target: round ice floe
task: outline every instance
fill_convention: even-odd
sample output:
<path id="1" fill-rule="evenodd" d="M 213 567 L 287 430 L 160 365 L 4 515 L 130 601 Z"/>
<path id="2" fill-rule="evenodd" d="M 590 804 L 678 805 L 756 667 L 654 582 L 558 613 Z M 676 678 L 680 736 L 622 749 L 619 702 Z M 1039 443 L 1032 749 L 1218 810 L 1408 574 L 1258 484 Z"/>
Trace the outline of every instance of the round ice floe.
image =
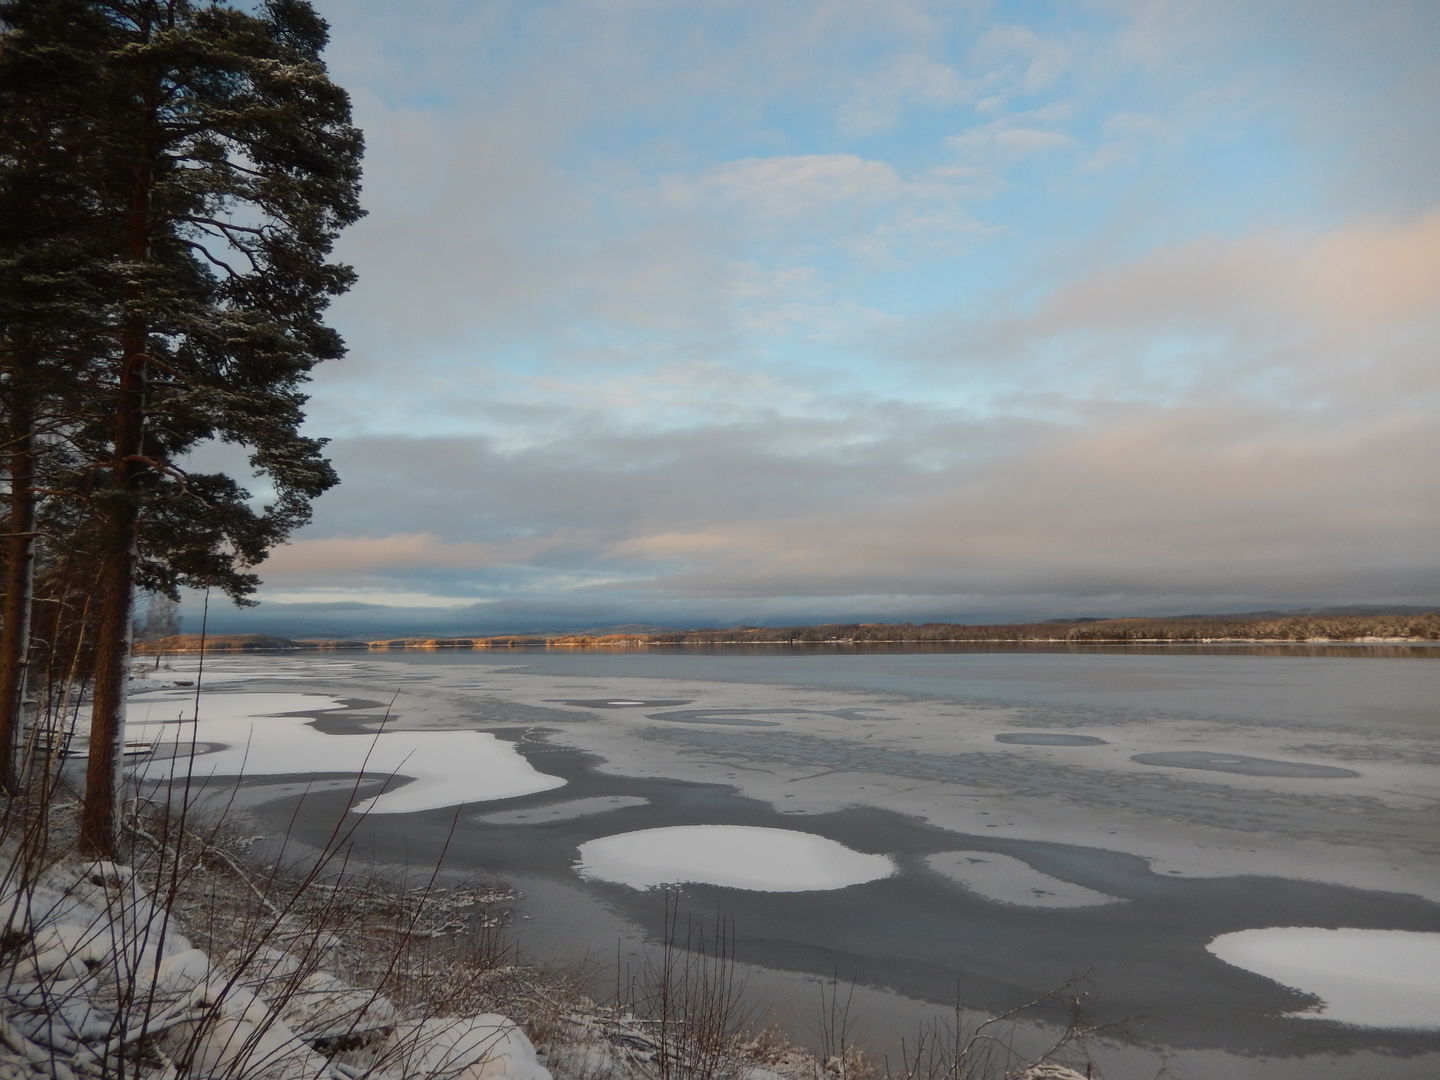
<path id="1" fill-rule="evenodd" d="M 680 826 L 644 830 L 599 838 L 581 845 L 578 872 L 584 877 L 619 883 L 639 889 L 674 883 L 708 884 L 766 892 L 813 891 L 835 889 L 888 877 L 896 870 L 888 856 L 860 853 L 824 837 L 792 830 L 742 826 Z"/>
<path id="2" fill-rule="evenodd" d="M 1329 1020 L 1364 1027 L 1421 1029 L 1440 1029 L 1440 933 L 1345 928 L 1271 927 L 1224 934 L 1212 940 L 1207 949 L 1222 961 L 1322 999 L 1319 1006 L 1289 1014 L 1296 1017 Z"/>

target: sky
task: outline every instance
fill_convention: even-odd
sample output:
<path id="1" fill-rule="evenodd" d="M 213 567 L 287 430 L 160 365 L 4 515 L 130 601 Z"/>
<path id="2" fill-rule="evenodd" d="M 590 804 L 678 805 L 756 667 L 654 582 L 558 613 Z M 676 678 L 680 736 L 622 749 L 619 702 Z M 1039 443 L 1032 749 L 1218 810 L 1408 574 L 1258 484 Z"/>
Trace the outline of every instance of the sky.
<path id="1" fill-rule="evenodd" d="M 963 622 L 1440 601 L 1440 120 L 1440 4 L 1425 0 L 553 0 L 318 0 L 333 29 L 327 60 L 366 134 L 365 217 L 337 248 L 361 277 L 331 311 L 350 355 L 315 369 L 307 431 L 324 436 L 343 483 L 316 503 L 314 521 L 260 567 L 262 603 L 231 628 L 493 630 L 909 619 Z"/>

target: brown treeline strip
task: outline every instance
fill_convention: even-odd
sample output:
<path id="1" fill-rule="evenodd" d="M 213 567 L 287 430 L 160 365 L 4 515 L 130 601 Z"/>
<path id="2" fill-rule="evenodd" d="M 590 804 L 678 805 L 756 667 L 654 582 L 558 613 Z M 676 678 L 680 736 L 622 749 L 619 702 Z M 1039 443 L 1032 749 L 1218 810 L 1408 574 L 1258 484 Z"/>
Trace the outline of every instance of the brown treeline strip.
<path id="1" fill-rule="evenodd" d="M 1440 611 L 1417 614 L 1292 614 L 1103 619 L 993 625 L 886 623 L 842 624 L 784 627 L 737 627 L 708 630 L 579 634 L 547 636 L 526 634 L 461 637 L 410 637 L 383 639 L 291 639 L 270 635 L 210 635 L 205 649 L 220 652 L 289 650 L 379 649 L 478 649 L 540 646 L 563 648 L 672 646 L 1009 643 L 1072 643 L 1076 644 L 1410 642 L 1440 641 Z M 151 654 L 199 651 L 199 635 L 179 635 L 136 644 L 136 652 Z"/>

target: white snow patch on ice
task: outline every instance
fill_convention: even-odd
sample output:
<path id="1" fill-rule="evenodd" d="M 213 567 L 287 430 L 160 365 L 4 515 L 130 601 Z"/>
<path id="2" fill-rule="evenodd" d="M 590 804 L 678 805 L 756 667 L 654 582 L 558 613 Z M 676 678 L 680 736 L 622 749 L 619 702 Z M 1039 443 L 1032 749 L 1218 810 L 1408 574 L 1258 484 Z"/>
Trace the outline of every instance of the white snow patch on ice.
<path id="1" fill-rule="evenodd" d="M 312 713 L 346 708 L 342 700 L 331 696 L 293 692 L 271 692 L 267 693 L 200 693 L 198 711 L 202 726 L 254 720 L 259 717 L 274 717 L 283 713 Z M 192 721 L 197 715 L 196 695 L 193 689 L 178 688 L 131 696 L 127 705 L 126 722 L 127 738 L 170 738 L 165 728 L 175 723 Z"/>
<path id="2" fill-rule="evenodd" d="M 344 709 L 342 700 L 322 695 L 292 693 L 200 694 L 198 724 L 174 721 L 196 715 L 193 693 L 164 692 L 130 699 L 127 738 L 156 742 L 157 749 L 178 751 L 173 761 L 155 760 L 136 770 L 152 778 L 182 775 L 189 762 L 189 743 L 224 744 L 220 750 L 203 744 L 194 760 L 196 776 L 338 773 L 395 774 L 390 789 L 351 808 L 358 813 L 406 813 L 531 794 L 563 786 L 563 779 L 539 772 L 509 744 L 488 733 L 468 731 L 390 731 L 336 735 L 319 732 L 307 717 L 276 714 Z"/>
<path id="3" fill-rule="evenodd" d="M 1076 908 L 1122 902 L 1120 898 L 1047 875 L 1035 869 L 1021 859 L 1006 855 L 980 851 L 955 851 L 933 854 L 925 860 L 930 868 L 971 892 L 998 903 L 1037 908 Z"/>
<path id="4" fill-rule="evenodd" d="M 584 877 L 619 883 L 639 890 L 672 883 L 698 883 L 769 892 L 831 890 L 892 876 L 897 869 L 889 856 L 860 853 L 828 838 L 792 830 L 743 826 L 677 826 L 636 831 L 599 838 L 580 845 L 580 863 L 576 870 Z"/>
<path id="5" fill-rule="evenodd" d="M 1227 963 L 1322 999 L 1320 1006 L 1292 1013 L 1294 1017 L 1323 1019 L 1363 1027 L 1421 1029 L 1440 1029 L 1440 933 L 1344 928 L 1278 927 L 1246 930 L 1217 936 L 1206 948 Z"/>
<path id="6" fill-rule="evenodd" d="M 204 680 L 207 685 L 262 680 L 288 681 L 297 680 L 318 680 L 337 677 L 350 677 L 363 669 L 358 662 L 316 658 L 298 659 L 273 659 L 263 663 L 228 657 L 208 658 L 202 666 L 197 658 L 182 656 L 167 664 L 159 674 L 174 678 L 195 679 L 203 669 Z"/>
<path id="7" fill-rule="evenodd" d="M 508 825 L 529 825 L 554 823 L 573 820 L 621 809 L 647 805 L 650 800 L 636 796 L 615 796 L 611 795 L 576 799 L 546 806 L 497 811 L 478 816 L 475 820 L 491 824 Z"/>

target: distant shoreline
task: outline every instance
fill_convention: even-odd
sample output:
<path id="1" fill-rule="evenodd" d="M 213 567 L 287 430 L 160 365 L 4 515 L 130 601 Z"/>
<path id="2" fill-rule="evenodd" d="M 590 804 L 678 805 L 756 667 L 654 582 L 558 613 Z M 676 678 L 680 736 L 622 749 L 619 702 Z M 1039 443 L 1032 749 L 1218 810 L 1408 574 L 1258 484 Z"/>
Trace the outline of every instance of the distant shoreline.
<path id="1" fill-rule="evenodd" d="M 1440 645 L 1440 612 L 1423 614 L 1218 616 L 1081 620 L 1009 625 L 969 626 L 958 624 L 839 624 L 787 627 L 736 627 L 713 630 L 578 633 L 553 635 L 525 634 L 367 638 L 292 638 L 261 634 L 234 635 L 179 635 L 135 644 L 136 653 L 246 652 L 368 650 L 481 650 L 514 648 L 619 649 L 678 647 L 822 647 L 1014 645 L 1123 647 L 1128 646 L 1221 646 Z"/>
<path id="2" fill-rule="evenodd" d="M 135 655 L 196 655 L 200 653 L 259 654 L 286 652 L 331 652 L 361 650 L 376 652 L 418 651 L 492 651 L 529 648 L 611 651 L 625 649 L 744 647 L 775 646 L 817 648 L 837 646 L 995 645 L 1066 645 L 1078 648 L 1109 647 L 1119 648 L 1170 646 L 1261 646 L 1299 649 L 1324 646 L 1432 646 L 1440 650 L 1440 642 L 1423 638 L 1279 640 L 1278 639 L 1221 639 L 1089 640 L 1081 642 L 1058 639 L 968 639 L 956 641 L 933 641 L 893 640 L 796 642 L 790 641 L 726 641 L 695 643 L 586 644 L 541 642 L 524 645 L 432 645 L 421 642 L 399 645 L 385 643 L 347 642 L 294 642 L 284 645 L 261 645 L 239 644 L 155 648 L 149 645 L 136 646 Z"/>

